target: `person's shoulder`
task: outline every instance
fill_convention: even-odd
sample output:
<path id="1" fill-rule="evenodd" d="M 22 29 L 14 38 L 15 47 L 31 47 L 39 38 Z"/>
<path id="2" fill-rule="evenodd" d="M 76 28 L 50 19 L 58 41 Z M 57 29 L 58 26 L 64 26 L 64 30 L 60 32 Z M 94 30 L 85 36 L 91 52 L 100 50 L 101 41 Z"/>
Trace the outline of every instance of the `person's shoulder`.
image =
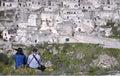
<path id="1" fill-rule="evenodd" d="M 14 54 L 13 57 L 16 57 L 16 54 Z"/>
<path id="2" fill-rule="evenodd" d="M 38 54 L 35 55 L 38 57 L 40 57 L 40 55 Z"/>
<path id="3" fill-rule="evenodd" d="M 31 54 L 27 57 L 29 57 L 33 56 L 33 54 Z"/>
<path id="4" fill-rule="evenodd" d="M 14 57 L 22 57 L 24 55 L 19 54 L 15 54 Z"/>
<path id="5" fill-rule="evenodd" d="M 17 54 L 12 55 L 14 56 L 18 56 L 20 54 L 15 53 Z"/>
<path id="6" fill-rule="evenodd" d="M 23 54 L 24 57 L 27 57 L 25 56 L 27 55 Z"/>

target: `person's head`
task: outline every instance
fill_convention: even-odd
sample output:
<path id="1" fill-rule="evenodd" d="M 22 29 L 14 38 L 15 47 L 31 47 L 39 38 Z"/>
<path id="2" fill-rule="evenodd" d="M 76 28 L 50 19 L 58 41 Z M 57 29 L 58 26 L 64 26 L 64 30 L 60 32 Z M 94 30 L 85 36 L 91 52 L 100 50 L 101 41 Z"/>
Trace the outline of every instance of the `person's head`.
<path id="1" fill-rule="evenodd" d="M 37 48 L 36 50 L 35 48 L 31 51 L 36 54 L 37 52 Z"/>
<path id="2" fill-rule="evenodd" d="M 18 51 L 17 52 L 17 54 L 23 54 L 23 49 L 22 48 L 18 48 L 14 50 Z"/>

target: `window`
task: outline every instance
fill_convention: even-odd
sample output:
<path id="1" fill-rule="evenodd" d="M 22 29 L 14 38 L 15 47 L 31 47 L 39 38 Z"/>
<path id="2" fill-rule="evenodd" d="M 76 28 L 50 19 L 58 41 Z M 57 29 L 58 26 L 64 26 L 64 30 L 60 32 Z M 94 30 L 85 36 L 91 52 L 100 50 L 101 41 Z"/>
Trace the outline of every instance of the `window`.
<path id="1" fill-rule="evenodd" d="M 69 16 L 67 16 L 67 19 L 69 19 Z"/>
<path id="2" fill-rule="evenodd" d="M 12 5 L 13 4 L 10 4 L 10 8 Z"/>
<path id="3" fill-rule="evenodd" d="M 48 1 L 48 5 L 51 6 L 51 1 Z"/>
<path id="4" fill-rule="evenodd" d="M 81 32 L 81 29 L 79 27 L 78 31 Z"/>
<path id="5" fill-rule="evenodd" d="M 43 34 L 46 36 L 47 36 L 47 34 Z"/>
<path id="6" fill-rule="evenodd" d="M 34 2 L 31 3 L 34 4 Z"/>
<path id="7" fill-rule="evenodd" d="M 67 12 L 67 14 L 70 14 L 70 12 Z"/>
<path id="8" fill-rule="evenodd" d="M 20 8 L 21 7 L 21 3 L 19 3 Z"/>
<path id="9" fill-rule="evenodd" d="M 31 5 L 29 2 L 29 7 Z"/>
<path id="10" fill-rule="evenodd" d="M 5 35 L 6 37 L 6 32 Z"/>
<path id="11" fill-rule="evenodd" d="M 56 20 L 56 22 L 59 22 L 59 20 Z"/>
<path id="12" fill-rule="evenodd" d="M 107 4 L 110 4 L 110 0 L 107 0 Z"/>
<path id="13" fill-rule="evenodd" d="M 3 3 L 3 6 L 5 6 L 5 3 Z"/>
<path id="14" fill-rule="evenodd" d="M 85 7 L 82 8 L 85 9 Z"/>
<path id="15" fill-rule="evenodd" d="M 89 23 L 89 21 L 86 22 Z"/>
<path id="16" fill-rule="evenodd" d="M 65 7 L 66 7 L 65 3 L 64 6 Z"/>
<path id="17" fill-rule="evenodd" d="M 67 43 L 69 40 L 69 38 L 66 38 Z"/>
<path id="18" fill-rule="evenodd" d="M 76 4 L 74 7 L 78 7 Z"/>
<path id="19" fill-rule="evenodd" d="M 89 10 L 91 7 L 88 7 Z"/>
<path id="20" fill-rule="evenodd" d="M 38 5 L 40 5 L 40 2 L 38 2 Z"/>

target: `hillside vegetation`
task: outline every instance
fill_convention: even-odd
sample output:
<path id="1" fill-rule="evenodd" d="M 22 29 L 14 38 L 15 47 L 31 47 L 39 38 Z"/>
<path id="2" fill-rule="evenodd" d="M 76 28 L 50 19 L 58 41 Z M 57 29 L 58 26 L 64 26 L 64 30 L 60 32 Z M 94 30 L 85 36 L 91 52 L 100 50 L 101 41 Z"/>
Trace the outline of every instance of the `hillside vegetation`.
<path id="1" fill-rule="evenodd" d="M 38 49 L 42 58 L 42 61 L 45 66 L 48 61 L 49 63 L 47 69 L 43 72 L 41 72 L 37 70 L 32 69 L 24 67 L 20 68 L 21 69 L 14 70 L 14 65 L 13 56 L 8 57 L 6 56 L 5 56 L 3 57 L 4 54 L 0 54 L 3 58 L 1 59 L 0 62 L 0 70 L 2 73 L 3 74 L 14 74 L 29 75 L 33 74 L 50 75 L 69 75 L 73 74 L 74 75 L 85 74 L 89 75 L 88 74 L 94 75 L 99 74 L 97 75 L 103 74 L 107 74 L 111 72 L 111 71 L 113 72 L 120 71 L 120 65 L 119 67 L 120 59 L 120 49 L 115 49 L 109 48 L 111 49 L 105 48 L 103 48 L 98 45 L 88 44 L 73 43 L 69 44 L 68 43 L 64 44 L 51 44 L 45 43 L 43 44 L 34 46 L 26 47 L 24 49 L 27 56 L 30 54 L 31 50 L 31 49 L 36 48 Z M 101 67 L 98 65 L 92 65 L 93 62 L 100 57 L 100 55 L 110 56 L 112 59 L 114 56 L 114 60 L 116 59 L 117 64 L 115 65 L 111 64 L 111 66 L 106 68 Z M 7 58 L 5 59 L 4 59 L 5 57 Z M 100 61 L 99 59 L 98 62 Z M 96 64 L 98 63 L 93 63 Z"/>

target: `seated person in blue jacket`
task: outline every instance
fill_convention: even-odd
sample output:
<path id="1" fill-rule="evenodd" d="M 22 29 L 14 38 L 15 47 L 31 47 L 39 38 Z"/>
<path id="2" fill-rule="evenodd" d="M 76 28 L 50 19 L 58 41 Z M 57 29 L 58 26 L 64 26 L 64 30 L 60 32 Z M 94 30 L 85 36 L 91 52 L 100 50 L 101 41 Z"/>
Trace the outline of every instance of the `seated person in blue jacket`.
<path id="1" fill-rule="evenodd" d="M 23 50 L 22 48 L 17 48 L 19 49 L 14 49 L 17 51 L 15 55 L 14 56 L 15 65 L 15 69 L 18 69 L 20 66 L 25 65 L 27 60 L 26 61 L 26 56 L 24 55 Z"/>

